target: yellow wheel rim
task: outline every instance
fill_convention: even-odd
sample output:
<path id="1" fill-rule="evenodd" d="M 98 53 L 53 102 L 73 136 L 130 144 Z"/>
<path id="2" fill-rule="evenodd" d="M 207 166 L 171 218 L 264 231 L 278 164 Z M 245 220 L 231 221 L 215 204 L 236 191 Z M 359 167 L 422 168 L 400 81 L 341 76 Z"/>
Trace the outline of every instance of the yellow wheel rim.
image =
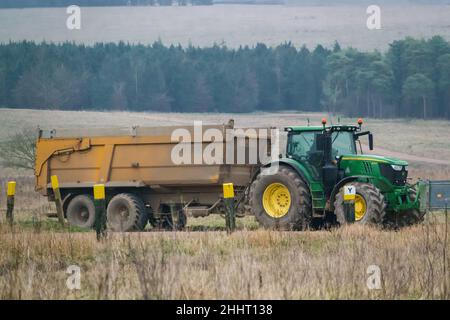
<path id="1" fill-rule="evenodd" d="M 358 221 L 362 219 L 366 213 L 367 208 L 365 199 L 360 195 L 358 194 L 356 194 L 355 199 L 355 220 Z"/>
<path id="2" fill-rule="evenodd" d="M 267 186 L 263 194 L 263 206 L 265 210 L 268 215 L 274 218 L 280 218 L 286 215 L 289 211 L 291 204 L 291 196 L 289 191 L 287 187 L 280 183 L 273 183 Z"/>

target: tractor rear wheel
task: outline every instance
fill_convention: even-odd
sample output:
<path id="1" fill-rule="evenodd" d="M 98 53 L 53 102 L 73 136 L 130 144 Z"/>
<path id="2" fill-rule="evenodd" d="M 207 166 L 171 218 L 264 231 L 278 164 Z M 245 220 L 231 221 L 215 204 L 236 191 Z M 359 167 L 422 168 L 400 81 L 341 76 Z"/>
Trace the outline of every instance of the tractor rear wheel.
<path id="1" fill-rule="evenodd" d="M 107 219 L 109 228 L 114 231 L 120 232 L 139 231 L 144 229 L 148 220 L 148 211 L 143 202 L 139 197 L 133 194 L 123 193 L 113 197 L 109 203 L 107 209 Z"/>
<path id="2" fill-rule="evenodd" d="M 355 223 L 364 225 L 367 224 L 382 224 L 385 214 L 386 205 L 382 194 L 379 189 L 370 183 L 355 182 L 351 184 L 356 187 L 355 210 Z M 336 218 L 340 225 L 343 225 L 349 223 L 345 214 L 343 194 L 344 194 L 344 186 L 336 196 L 334 205 Z"/>
<path id="3" fill-rule="evenodd" d="M 89 195 L 78 195 L 69 201 L 67 206 L 66 215 L 68 222 L 72 226 L 83 228 L 92 228 L 95 222 L 95 207 L 93 198 Z"/>
<path id="4" fill-rule="evenodd" d="M 306 184 L 294 170 L 285 166 L 280 166 L 275 174 L 271 175 L 264 175 L 260 173 L 250 187 L 249 202 L 252 212 L 258 221 L 264 228 L 284 230 L 303 230 L 308 228 L 312 217 L 311 195 Z"/>

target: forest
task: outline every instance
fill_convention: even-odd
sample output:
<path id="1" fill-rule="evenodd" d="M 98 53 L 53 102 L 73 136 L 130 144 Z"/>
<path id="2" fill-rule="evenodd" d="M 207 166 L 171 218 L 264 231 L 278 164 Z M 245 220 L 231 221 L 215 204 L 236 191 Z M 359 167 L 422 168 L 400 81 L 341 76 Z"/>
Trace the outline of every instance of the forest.
<path id="1" fill-rule="evenodd" d="M 290 43 L 283 43 L 276 47 L 269 47 L 263 44 L 235 49 L 217 45 L 203 48 L 194 47 L 166 46 L 159 41 L 149 45 L 136 45 L 124 43 L 99 43 L 92 46 L 70 43 L 53 43 L 15 42 L 0 44 L 0 107 L 73 110 L 115 110 L 193 112 L 242 112 L 292 110 L 303 111 L 325 111 L 353 116 L 366 116 L 378 118 L 400 117 L 411 118 L 450 118 L 450 43 L 438 35 L 427 40 L 408 38 L 392 42 L 387 52 L 363 52 L 350 48 L 341 48 L 337 42 L 331 49 L 319 45 L 312 50 L 305 47 L 297 48 Z"/>

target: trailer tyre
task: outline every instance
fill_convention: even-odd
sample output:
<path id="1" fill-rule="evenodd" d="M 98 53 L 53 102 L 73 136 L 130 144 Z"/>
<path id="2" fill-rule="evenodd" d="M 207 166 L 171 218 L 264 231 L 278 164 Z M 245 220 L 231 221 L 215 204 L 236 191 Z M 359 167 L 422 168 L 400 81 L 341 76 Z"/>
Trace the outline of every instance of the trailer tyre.
<path id="1" fill-rule="evenodd" d="M 355 223 L 364 225 L 365 224 L 382 225 L 386 212 L 386 206 L 383 195 L 377 187 L 369 183 L 353 182 L 352 185 L 356 187 L 355 212 Z M 334 205 L 336 218 L 340 225 L 348 224 L 344 209 L 344 201 L 343 197 L 344 191 L 344 186 L 336 196 Z"/>
<path id="2" fill-rule="evenodd" d="M 66 216 L 69 223 L 72 226 L 83 228 L 92 228 L 95 222 L 95 209 L 94 202 L 92 196 L 88 195 L 79 195 L 71 199 L 67 206 Z"/>
<path id="3" fill-rule="evenodd" d="M 107 209 L 107 220 L 109 228 L 113 231 L 119 232 L 140 231 L 144 229 L 148 221 L 148 211 L 143 202 L 139 197 L 133 194 L 123 193 L 113 197 L 109 203 Z"/>
<path id="4" fill-rule="evenodd" d="M 306 184 L 294 170 L 285 166 L 280 166 L 277 173 L 270 175 L 265 175 L 259 174 L 251 186 L 249 196 L 251 211 L 262 226 L 269 229 L 288 230 L 304 230 L 308 228 L 310 224 L 312 215 L 311 196 L 308 188 Z"/>

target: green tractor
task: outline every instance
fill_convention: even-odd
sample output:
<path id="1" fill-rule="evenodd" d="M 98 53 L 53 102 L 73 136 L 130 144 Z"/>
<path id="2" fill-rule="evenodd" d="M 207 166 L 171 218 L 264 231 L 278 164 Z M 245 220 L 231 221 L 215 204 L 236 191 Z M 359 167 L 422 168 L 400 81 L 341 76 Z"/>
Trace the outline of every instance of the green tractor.
<path id="1" fill-rule="evenodd" d="M 387 225 L 398 227 L 410 225 L 420 222 L 423 218 L 424 210 L 419 202 L 424 189 L 420 182 L 415 185 L 407 184 L 408 163 L 399 159 L 370 155 L 363 155 L 360 140 L 364 136 L 368 136 L 369 149 L 373 151 L 373 135 L 368 131 L 361 131 L 362 119 L 358 119 L 358 125 L 337 125 L 327 126 L 324 118 L 321 126 L 309 126 L 287 127 L 287 140 L 286 155 L 260 172 L 250 187 L 249 201 L 252 212 L 263 227 L 290 230 L 301 230 L 311 227 L 312 223 L 317 221 L 342 225 L 350 223 L 362 224 Z M 357 189 L 354 198 L 354 212 L 350 219 L 344 205 L 344 186 L 353 185 Z M 264 170 L 275 170 L 268 174 Z"/>

